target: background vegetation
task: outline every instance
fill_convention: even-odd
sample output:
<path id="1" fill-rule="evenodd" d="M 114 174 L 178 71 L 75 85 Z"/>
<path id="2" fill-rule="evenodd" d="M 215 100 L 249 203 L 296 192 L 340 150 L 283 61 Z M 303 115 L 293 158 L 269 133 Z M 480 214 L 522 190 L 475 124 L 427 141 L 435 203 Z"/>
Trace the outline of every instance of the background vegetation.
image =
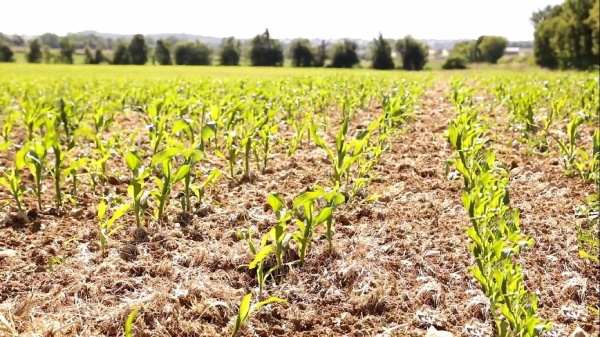
<path id="1" fill-rule="evenodd" d="M 406 70 L 443 69 L 462 69 L 483 64 L 534 65 L 550 69 L 592 69 L 600 64 L 600 11 L 599 0 L 567 0 L 560 5 L 550 6 L 532 13 L 530 19 L 535 28 L 533 43 L 522 41 L 510 42 L 503 36 L 481 36 L 475 40 L 460 41 L 453 46 L 445 60 L 440 61 L 441 48 L 430 53 L 429 45 L 408 35 L 398 40 L 385 39 L 380 33 L 365 50 L 361 51 L 355 40 L 347 39 L 332 43 L 322 40 L 319 44 L 301 37 L 285 44 L 271 35 L 268 29 L 245 43 L 233 37 L 223 38 L 220 45 L 197 41 L 183 40 L 174 36 L 162 37 L 155 40 L 151 37 L 138 34 L 129 39 L 105 37 L 92 34 L 69 34 L 63 37 L 52 33 L 46 33 L 29 41 L 18 35 L 11 36 L 0 34 L 0 62 L 20 62 L 37 63 L 137 65 L 149 64 L 158 65 L 208 65 L 237 66 L 242 65 L 278 67 L 289 65 L 295 67 L 322 67 L 345 68 L 368 67 L 375 69 L 402 69 Z M 527 47 L 533 46 L 533 55 L 529 57 L 522 55 L 511 57 L 504 56 L 507 47 Z M 430 54 L 435 55 L 436 62 L 430 62 Z"/>

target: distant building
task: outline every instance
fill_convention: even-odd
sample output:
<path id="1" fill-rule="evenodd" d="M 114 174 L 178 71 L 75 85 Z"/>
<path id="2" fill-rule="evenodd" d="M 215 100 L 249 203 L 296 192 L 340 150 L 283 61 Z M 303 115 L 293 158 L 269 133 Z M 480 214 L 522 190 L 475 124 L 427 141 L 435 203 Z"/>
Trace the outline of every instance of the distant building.
<path id="1" fill-rule="evenodd" d="M 504 52 L 504 56 L 516 56 L 520 55 L 520 48 L 518 47 L 507 47 Z"/>

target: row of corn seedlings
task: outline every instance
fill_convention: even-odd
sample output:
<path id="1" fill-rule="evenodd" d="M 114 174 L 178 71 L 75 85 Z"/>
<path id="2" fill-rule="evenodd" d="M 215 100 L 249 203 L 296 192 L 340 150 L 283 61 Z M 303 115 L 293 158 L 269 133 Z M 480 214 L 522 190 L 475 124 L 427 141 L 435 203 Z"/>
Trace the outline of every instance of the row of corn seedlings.
<path id="1" fill-rule="evenodd" d="M 576 214 L 581 217 L 587 217 L 590 223 L 595 223 L 600 209 L 598 201 L 599 191 L 597 187 L 600 180 L 600 131 L 597 127 L 600 115 L 600 91 L 597 76 L 587 76 L 577 79 L 566 76 L 550 81 L 530 78 L 520 81 L 499 80 L 494 90 L 494 95 L 499 102 L 507 107 L 512 128 L 522 130 L 520 141 L 528 145 L 532 152 L 547 153 L 550 148 L 555 148 L 560 155 L 560 159 L 565 175 L 570 176 L 579 175 L 583 180 L 596 186 L 596 191 L 588 196 L 587 204 L 577 208 Z M 599 263 L 597 256 L 600 242 L 597 237 L 597 226 L 591 225 L 588 229 L 578 228 L 578 242 L 581 257 Z M 583 130 L 586 126 L 594 129 L 590 145 L 587 137 L 587 130 Z M 566 125 L 564 130 L 556 128 L 557 124 Z"/>
<path id="2" fill-rule="evenodd" d="M 521 267 L 513 262 L 512 258 L 523 250 L 533 245 L 533 239 L 522 233 L 519 227 L 519 212 L 510 206 L 508 190 L 508 173 L 501 163 L 496 161 L 494 153 L 486 148 L 485 125 L 479 121 L 477 107 L 465 102 L 464 93 L 456 92 L 453 99 L 458 112 L 457 116 L 449 122 L 447 138 L 449 142 L 455 149 L 455 156 L 449 162 L 463 177 L 464 185 L 462 200 L 470 219 L 471 226 L 465 229 L 470 239 L 469 245 L 477 264 L 468 269 L 479 283 L 483 291 L 490 301 L 491 314 L 495 322 L 498 336 L 537 336 L 551 329 L 551 324 L 537 315 L 537 295 L 525 289 Z"/>
<path id="3" fill-rule="evenodd" d="M 254 240 L 254 231 L 250 228 L 239 232 L 238 236 L 246 241 L 253 258 L 248 265 L 249 270 L 255 270 L 258 287 L 258 300 L 252 305 L 252 293 L 247 294 L 241 301 L 239 311 L 233 330 L 233 336 L 238 334 L 242 326 L 252 313 L 269 303 L 286 303 L 284 299 L 272 296 L 263 300 L 263 292 L 269 278 L 275 282 L 274 273 L 285 265 L 304 264 L 307 258 L 315 230 L 320 226 L 324 226 L 330 255 L 334 253 L 334 243 L 333 239 L 335 230 L 334 211 L 352 202 L 360 190 L 368 186 L 374 166 L 380 157 L 390 149 L 388 140 L 395 130 L 402 128 L 409 119 L 414 117 L 413 106 L 422 91 L 420 87 L 414 86 L 415 90 L 394 91 L 384 96 L 381 114 L 363 130 L 357 130 L 354 136 L 349 138 L 349 121 L 352 114 L 348 109 L 346 103 L 342 104 L 342 124 L 336 133 L 335 143 L 332 147 L 318 134 L 319 126 L 315 123 L 310 124 L 310 135 L 316 146 L 324 150 L 332 164 L 332 170 L 328 181 L 324 182 L 327 186 L 314 185 L 311 190 L 298 195 L 293 199 L 292 208 L 288 209 L 282 196 L 277 193 L 270 194 L 266 199 L 276 217 L 275 225 L 263 236 L 258 245 Z M 297 259 L 289 261 L 287 257 L 296 255 Z M 296 248 L 295 254 L 289 254 L 290 250 Z"/>

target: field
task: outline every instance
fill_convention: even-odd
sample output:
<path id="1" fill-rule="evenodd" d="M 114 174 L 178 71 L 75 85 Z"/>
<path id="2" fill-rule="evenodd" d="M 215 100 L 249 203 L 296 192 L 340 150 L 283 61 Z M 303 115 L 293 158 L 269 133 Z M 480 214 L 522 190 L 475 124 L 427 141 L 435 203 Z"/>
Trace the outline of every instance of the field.
<path id="1" fill-rule="evenodd" d="M 457 336 L 568 336 L 578 328 L 597 336 L 599 292 L 598 257 L 599 95 L 597 74 L 495 71 L 437 72 L 410 73 L 395 71 L 269 68 L 81 66 L 0 64 L 0 164 L 2 171 L 0 201 L 0 336 L 424 336 L 433 329 L 448 331 Z"/>

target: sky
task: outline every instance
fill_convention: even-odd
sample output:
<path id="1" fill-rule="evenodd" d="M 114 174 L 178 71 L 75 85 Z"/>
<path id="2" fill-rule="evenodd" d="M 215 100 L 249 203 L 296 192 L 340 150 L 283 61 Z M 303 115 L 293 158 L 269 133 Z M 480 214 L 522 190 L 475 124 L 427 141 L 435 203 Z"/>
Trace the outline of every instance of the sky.
<path id="1" fill-rule="evenodd" d="M 0 5 L 3 14 L 0 23 L 0 32 L 5 34 L 36 35 L 51 32 L 59 35 L 87 30 L 93 30 L 104 33 L 130 34 L 183 33 L 219 37 L 234 36 L 238 38 L 250 38 L 268 28 L 273 38 L 282 39 L 301 37 L 328 39 L 345 38 L 372 39 L 381 32 L 385 38 L 396 39 L 409 34 L 420 39 L 474 39 L 481 35 L 502 35 L 512 41 L 533 40 L 533 28 L 528 19 L 532 12 L 549 4 L 559 4 L 561 0 L 506 0 L 502 1 L 478 0 L 415 0 L 411 1 L 377 0 L 358 1 L 318 0 L 285 1 L 267 0 L 215 0 L 209 1 L 195 0 L 149 0 L 145 1 L 119 0 L 84 1 L 79 0 L 4 0 Z"/>

